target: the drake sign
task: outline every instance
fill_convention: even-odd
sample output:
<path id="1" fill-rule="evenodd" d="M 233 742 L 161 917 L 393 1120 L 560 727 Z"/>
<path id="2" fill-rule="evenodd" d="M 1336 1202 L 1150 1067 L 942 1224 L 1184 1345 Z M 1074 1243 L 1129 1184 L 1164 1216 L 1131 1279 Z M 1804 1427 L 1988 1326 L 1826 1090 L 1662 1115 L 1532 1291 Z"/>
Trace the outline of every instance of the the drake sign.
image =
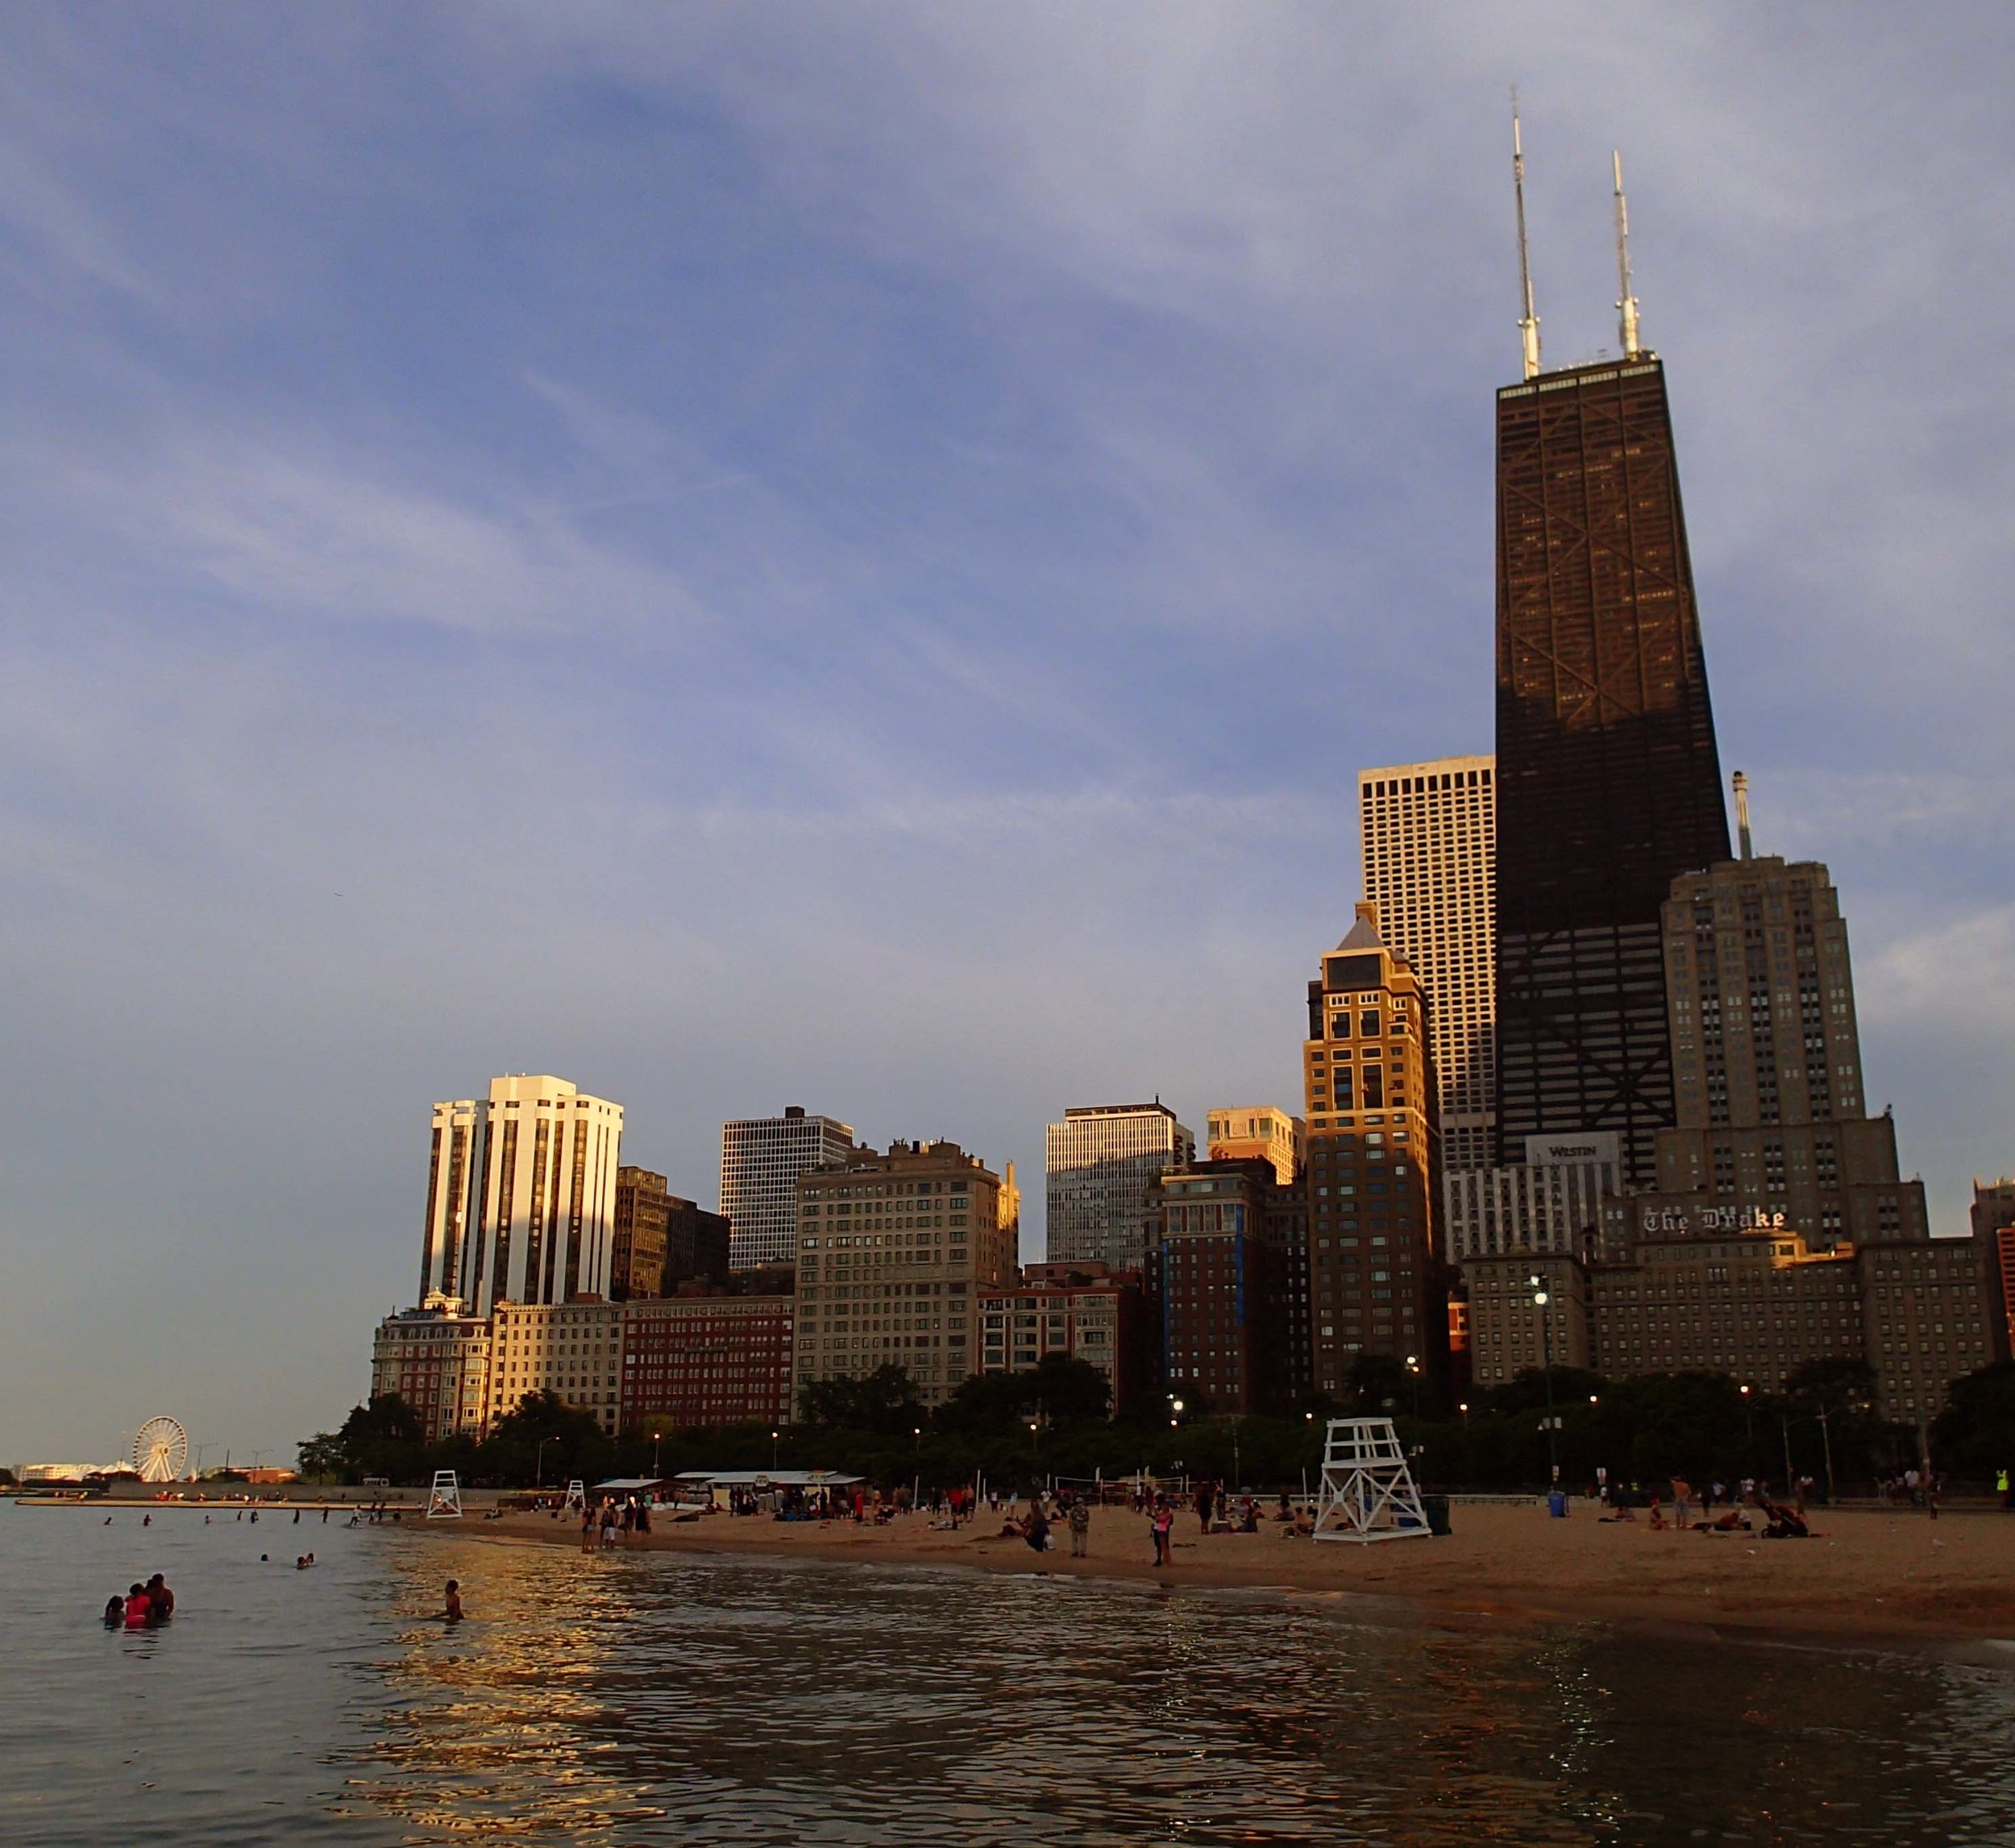
<path id="1" fill-rule="evenodd" d="M 1785 1230 L 1785 1213 L 1759 1208 L 1710 1207 L 1693 1215 L 1670 1209 L 1647 1211 L 1642 1215 L 1641 1228 L 1647 1232 L 1682 1232 L 1768 1231 Z"/>

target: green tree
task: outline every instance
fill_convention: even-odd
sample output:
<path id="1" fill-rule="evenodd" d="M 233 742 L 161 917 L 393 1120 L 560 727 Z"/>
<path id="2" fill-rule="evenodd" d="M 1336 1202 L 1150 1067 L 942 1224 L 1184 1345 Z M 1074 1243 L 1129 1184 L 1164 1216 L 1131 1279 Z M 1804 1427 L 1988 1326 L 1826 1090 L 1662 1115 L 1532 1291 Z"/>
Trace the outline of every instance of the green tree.
<path id="1" fill-rule="evenodd" d="M 479 1449 L 478 1472 L 502 1482 L 530 1485 L 539 1480 L 564 1482 L 575 1477 L 591 1482 L 607 1476 L 613 1460 L 614 1446 L 593 1413 L 572 1406 L 550 1389 L 529 1393 L 495 1423 Z"/>
<path id="2" fill-rule="evenodd" d="M 1947 1470 L 1991 1485 L 2002 1470 L 2015 1469 L 2015 1360 L 1998 1362 L 1954 1381 L 1947 1390 L 1947 1403 L 1931 1426 L 1934 1460 Z"/>
<path id="3" fill-rule="evenodd" d="M 810 1384 L 800 1393 L 803 1422 L 826 1429 L 854 1431 L 890 1436 L 908 1434 L 924 1423 L 928 1417 L 906 1368 L 896 1364 L 885 1364 L 859 1378 L 833 1378 Z"/>
<path id="4" fill-rule="evenodd" d="M 347 1478 L 347 1459 L 342 1440 L 337 1435 L 322 1431 L 297 1445 L 297 1467 L 301 1476 L 324 1483 L 330 1477 Z"/>

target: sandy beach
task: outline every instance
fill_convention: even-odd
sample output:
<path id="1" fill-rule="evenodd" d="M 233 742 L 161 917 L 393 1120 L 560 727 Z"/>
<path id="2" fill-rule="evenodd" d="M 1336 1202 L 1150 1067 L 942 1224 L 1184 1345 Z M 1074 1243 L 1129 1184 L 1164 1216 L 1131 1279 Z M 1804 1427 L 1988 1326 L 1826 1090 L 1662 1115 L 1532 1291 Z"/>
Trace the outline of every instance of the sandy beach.
<path id="1" fill-rule="evenodd" d="M 1121 1509 L 1101 1509 L 1094 1518 L 1087 1558 L 1071 1558 L 1067 1531 L 1057 1529 L 1055 1549 L 1037 1555 L 1021 1539 L 999 1537 L 999 1517 L 983 1518 L 956 1532 L 932 1530 L 923 1518 L 903 1518 L 883 1526 L 791 1522 L 719 1514 L 659 1528 L 635 1547 L 841 1561 L 1137 1580 L 1165 1587 L 1278 1588 L 1297 1594 L 1402 1598 L 1452 1617 L 1544 1621 L 1593 1618 L 1858 1634 L 2015 1638 L 2015 1517 L 1997 1512 L 1948 1513 L 1934 1521 L 1922 1510 L 1815 1510 L 1813 1539 L 1801 1542 L 1667 1530 L 1597 1521 L 1593 1504 L 1576 1502 L 1568 1519 L 1554 1520 L 1539 1505 L 1456 1504 L 1452 1536 L 1357 1545 L 1290 1538 L 1270 1522 L 1258 1534 L 1201 1534 L 1193 1514 L 1178 1518 L 1173 1568 L 1154 1568 L 1146 1518 Z M 466 1539 L 579 1547 L 578 1518 L 520 1514 L 486 1521 L 473 1510 L 460 1522 L 430 1529 Z"/>

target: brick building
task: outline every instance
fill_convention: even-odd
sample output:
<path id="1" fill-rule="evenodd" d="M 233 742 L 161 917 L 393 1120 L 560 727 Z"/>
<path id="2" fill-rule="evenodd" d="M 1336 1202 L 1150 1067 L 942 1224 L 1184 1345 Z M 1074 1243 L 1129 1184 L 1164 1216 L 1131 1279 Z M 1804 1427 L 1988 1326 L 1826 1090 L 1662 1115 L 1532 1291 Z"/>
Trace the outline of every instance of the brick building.
<path id="1" fill-rule="evenodd" d="M 794 1298 L 786 1295 L 750 1295 L 694 1288 L 674 1297 L 634 1300 L 624 1306 L 621 1426 L 625 1430 L 683 1427 L 749 1422 L 777 1423 L 791 1417 Z"/>

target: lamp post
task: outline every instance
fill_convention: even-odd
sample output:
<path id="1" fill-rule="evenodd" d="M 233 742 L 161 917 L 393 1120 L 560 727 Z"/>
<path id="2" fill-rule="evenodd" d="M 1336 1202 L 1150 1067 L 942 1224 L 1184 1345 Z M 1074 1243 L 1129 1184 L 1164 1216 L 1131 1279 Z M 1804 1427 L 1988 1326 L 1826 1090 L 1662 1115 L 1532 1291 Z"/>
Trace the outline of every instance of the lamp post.
<path id="1" fill-rule="evenodd" d="M 773 1457 L 772 1464 L 772 1474 L 775 1472 L 777 1466 L 779 1431 L 773 1427 L 771 1433 Z"/>
<path id="2" fill-rule="evenodd" d="M 1467 1402 L 1459 1402 L 1458 1410 L 1461 1414 L 1466 1431 L 1469 1426 L 1470 1406 Z"/>
<path id="3" fill-rule="evenodd" d="M 920 1456 L 920 1443 L 921 1430 L 920 1426 L 913 1427 L 914 1452 Z"/>
<path id="4" fill-rule="evenodd" d="M 1409 1354 L 1406 1360 L 1406 1366 L 1410 1377 L 1412 1388 L 1412 1414 L 1417 1422 L 1419 1417 L 1419 1384 L 1420 1369 L 1417 1356 Z"/>
<path id="5" fill-rule="evenodd" d="M 550 1435 L 541 1439 L 538 1442 L 535 1455 L 535 1490 L 542 1487 L 542 1459 L 543 1451 L 546 1445 L 558 1440 L 555 1436 Z"/>
<path id="6" fill-rule="evenodd" d="M 1543 1355 L 1543 1373 L 1550 1483 L 1557 1482 L 1559 1475 L 1556 1435 L 1550 1374 L 1550 1323 L 1547 1310 L 1550 1298 L 1541 1277 L 1535 1273 L 1530 1278 L 1534 1289 L 1533 1302 L 1539 1311 Z"/>
<path id="7" fill-rule="evenodd" d="M 654 1431 L 650 1434 L 654 1445 L 653 1476 L 654 1481 L 659 1477 L 662 1432 Z"/>

